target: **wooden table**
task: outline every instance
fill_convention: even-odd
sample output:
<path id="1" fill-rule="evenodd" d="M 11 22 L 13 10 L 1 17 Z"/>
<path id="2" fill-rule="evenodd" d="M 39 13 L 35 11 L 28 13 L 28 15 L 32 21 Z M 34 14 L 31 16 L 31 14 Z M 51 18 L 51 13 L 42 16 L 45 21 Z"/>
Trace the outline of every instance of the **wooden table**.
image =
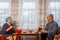
<path id="1" fill-rule="evenodd" d="M 39 33 L 20 33 L 22 34 L 17 34 L 17 40 L 22 40 L 20 39 L 21 37 L 22 36 L 36 36 L 37 38 L 37 40 L 40 40 Z"/>

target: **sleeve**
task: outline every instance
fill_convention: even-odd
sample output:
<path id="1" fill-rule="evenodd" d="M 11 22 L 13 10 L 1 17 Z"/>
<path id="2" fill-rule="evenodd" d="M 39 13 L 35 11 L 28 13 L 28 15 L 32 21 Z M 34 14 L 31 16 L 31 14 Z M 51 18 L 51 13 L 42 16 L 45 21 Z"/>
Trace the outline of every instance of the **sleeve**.
<path id="1" fill-rule="evenodd" d="M 0 34 L 1 32 L 1 25 L 0 27 Z"/>
<path id="2" fill-rule="evenodd" d="M 56 22 L 56 34 L 58 34 L 59 33 L 58 28 L 58 24 Z"/>
<path id="3" fill-rule="evenodd" d="M 3 33 L 7 33 L 6 30 L 8 27 L 5 23 L 2 28 L 2 31 Z"/>
<path id="4" fill-rule="evenodd" d="M 1 30 L 1 25 L 0 27 L 0 32 Z"/>
<path id="5" fill-rule="evenodd" d="M 53 28 L 51 32 L 57 34 L 58 32 L 58 24 L 56 23 L 54 23 L 52 28 Z"/>
<path id="6" fill-rule="evenodd" d="M 48 24 L 47 22 L 45 29 L 46 30 L 48 30 Z"/>

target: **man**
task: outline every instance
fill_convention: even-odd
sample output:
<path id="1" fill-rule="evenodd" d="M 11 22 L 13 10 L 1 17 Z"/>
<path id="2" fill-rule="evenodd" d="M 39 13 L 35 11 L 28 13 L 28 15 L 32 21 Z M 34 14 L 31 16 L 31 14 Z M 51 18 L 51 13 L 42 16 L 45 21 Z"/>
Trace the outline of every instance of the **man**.
<path id="1" fill-rule="evenodd" d="M 9 40 L 13 40 L 14 39 L 15 40 L 16 38 L 15 33 L 14 35 L 15 31 L 14 28 L 16 27 L 12 25 L 12 21 L 11 17 L 7 17 L 6 19 L 6 23 L 3 25 L 2 30 L 2 34 L 4 37 L 5 38 Z M 12 37 L 13 35 L 13 39 Z"/>
<path id="2" fill-rule="evenodd" d="M 52 13 L 51 15 L 50 13 L 47 17 L 48 24 L 47 22 L 45 30 L 47 31 L 47 34 L 48 40 L 53 40 L 55 35 L 58 30 L 58 24 L 54 21 Z"/>

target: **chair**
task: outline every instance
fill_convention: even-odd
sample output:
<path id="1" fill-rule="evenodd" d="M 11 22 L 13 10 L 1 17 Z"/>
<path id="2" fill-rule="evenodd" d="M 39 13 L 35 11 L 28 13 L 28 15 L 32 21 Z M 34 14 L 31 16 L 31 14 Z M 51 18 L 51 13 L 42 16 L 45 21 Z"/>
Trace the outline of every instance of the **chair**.
<path id="1" fill-rule="evenodd" d="M 4 38 L 0 33 L 0 40 L 9 40 L 5 38 Z"/>
<path id="2" fill-rule="evenodd" d="M 16 40 L 21 40 L 21 36 L 17 34 L 19 34 L 23 31 L 21 30 L 16 30 L 16 36 L 17 36 Z"/>
<path id="3" fill-rule="evenodd" d="M 58 36 L 58 40 L 60 40 L 60 33 Z"/>

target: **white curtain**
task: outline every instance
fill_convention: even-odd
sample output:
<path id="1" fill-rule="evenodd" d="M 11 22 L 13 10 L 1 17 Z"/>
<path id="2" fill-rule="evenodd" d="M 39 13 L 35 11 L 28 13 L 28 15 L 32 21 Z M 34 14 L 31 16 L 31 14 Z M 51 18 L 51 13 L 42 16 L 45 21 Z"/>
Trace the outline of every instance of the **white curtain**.
<path id="1" fill-rule="evenodd" d="M 60 1 L 58 0 L 47 0 L 47 2 L 48 6 L 47 4 L 48 10 L 49 12 L 54 15 L 54 19 L 58 24 L 60 27 L 60 18 L 59 20 L 60 16 Z"/>
<path id="2" fill-rule="evenodd" d="M 39 15 L 39 0 L 29 0 L 31 1 L 27 0 L 20 0 L 19 3 L 19 21 L 20 21 L 19 25 L 19 29 L 36 29 L 37 30 L 40 24 L 39 23 L 39 18 L 40 20 Z"/>
<path id="3" fill-rule="evenodd" d="M 0 0 L 0 26 L 3 27 L 1 26 L 5 23 L 6 17 L 11 16 L 10 11 L 10 0 L 9 1 L 7 0 Z"/>

